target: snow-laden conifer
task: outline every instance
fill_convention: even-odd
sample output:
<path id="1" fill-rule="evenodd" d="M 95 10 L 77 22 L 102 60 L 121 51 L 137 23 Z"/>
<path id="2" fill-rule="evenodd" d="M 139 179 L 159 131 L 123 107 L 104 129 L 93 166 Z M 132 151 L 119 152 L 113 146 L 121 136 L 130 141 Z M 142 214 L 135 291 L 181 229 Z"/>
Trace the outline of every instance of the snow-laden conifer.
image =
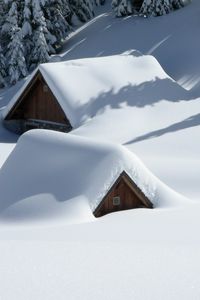
<path id="1" fill-rule="evenodd" d="M 22 36 L 21 31 L 20 29 L 16 27 L 15 31 L 13 34 L 11 41 L 8 46 L 8 56 L 7 54 L 8 60 L 8 72 L 10 77 L 10 81 L 13 85 L 14 84 L 21 78 L 27 75 L 26 61 L 24 55 L 24 47 L 22 41 Z"/>
<path id="2" fill-rule="evenodd" d="M 133 14 L 134 10 L 134 2 L 131 0 L 113 0 L 111 4 L 113 9 L 114 9 L 116 16 L 119 17 L 127 15 Z"/>
<path id="3" fill-rule="evenodd" d="M 33 27 L 32 29 L 33 23 L 32 13 L 31 4 L 31 0 L 24 0 L 24 6 L 22 14 L 22 25 L 21 23 L 22 28 L 22 32 L 24 48 L 27 65 L 28 70 L 30 66 L 30 54 L 33 47 L 33 38 L 32 40 Z"/>
<path id="4" fill-rule="evenodd" d="M 22 29 L 22 33 L 24 37 L 31 36 L 32 32 L 32 21 L 31 4 L 31 0 L 24 0 L 24 5 L 23 16 Z"/>
<path id="5" fill-rule="evenodd" d="M 0 87 L 3 86 L 7 85 L 6 84 L 5 79 L 4 79 L 6 76 L 6 59 L 4 55 L 3 50 L 0 44 Z"/>
<path id="6" fill-rule="evenodd" d="M 2 53 L 7 53 L 6 73 L 10 75 L 12 84 L 22 77 L 26 75 L 28 70 L 33 68 L 40 64 L 48 61 L 51 54 L 56 52 L 63 42 L 69 29 L 73 26 L 72 21 L 75 14 L 83 23 L 94 16 L 94 6 L 103 4 L 105 0 L 13 0 L 0 0 L 0 44 L 2 48 Z M 6 74 L 2 72 L 2 77 Z"/>
<path id="7" fill-rule="evenodd" d="M 175 9 L 179 8 L 183 5 L 181 0 L 144 0 L 140 10 L 140 13 L 144 15 L 151 16 L 160 16 L 166 14 Z"/>
<path id="8" fill-rule="evenodd" d="M 44 15 L 46 21 L 47 29 L 50 34 L 51 35 L 50 40 L 51 41 L 50 46 L 54 48 L 62 43 L 62 40 L 66 37 L 69 27 L 68 23 L 63 14 L 62 11 L 63 6 L 62 5 L 62 0 L 45 0 L 45 3 L 43 7 Z M 68 10 L 68 5 L 67 8 Z"/>
<path id="9" fill-rule="evenodd" d="M 55 42 L 55 40 L 48 31 L 47 26 L 41 6 L 42 4 L 40 0 L 34 0 L 32 2 L 33 24 L 33 32 L 32 37 L 33 47 L 30 56 L 30 60 L 32 64 L 32 67 L 34 67 L 39 63 L 44 63 L 48 61 L 49 59 L 49 52 L 53 52 L 53 48 L 51 49 L 50 50 L 51 45 Z M 47 41 L 48 38 L 48 43 Z"/>
<path id="10" fill-rule="evenodd" d="M 33 36 L 33 42 L 34 46 L 33 50 L 31 54 L 31 63 L 32 63 L 31 67 L 34 68 L 39 64 L 37 63 L 44 63 L 48 62 L 50 58 L 48 49 L 49 49 L 47 44 L 45 36 L 43 30 L 42 26 L 38 26 L 34 31 Z"/>
<path id="11" fill-rule="evenodd" d="M 140 9 L 139 8 L 139 13 L 143 15 L 150 16 L 158 16 L 166 14 L 175 9 L 179 8 L 183 6 L 183 4 L 182 0 L 144 0 Z M 138 11 L 138 1 L 136 0 L 112 0 L 112 8 L 114 9 L 115 13 L 118 17 L 132 14 Z"/>
<path id="12" fill-rule="evenodd" d="M 24 51 L 23 40 L 22 32 L 18 25 L 18 9 L 16 1 L 13 1 L 8 14 L 7 23 L 9 29 L 10 41 L 7 47 L 8 70 L 8 73 L 10 77 L 10 82 L 13 84 L 17 82 L 21 77 L 26 76 L 27 73 L 26 62 L 24 55 Z"/>
<path id="13" fill-rule="evenodd" d="M 173 8 L 176 9 L 183 7 L 184 5 L 182 0 L 171 0 L 172 2 Z"/>
<path id="14" fill-rule="evenodd" d="M 74 14 L 78 17 L 80 21 L 85 22 L 93 17 L 94 17 L 94 1 L 92 0 L 69 0 L 70 7 L 73 13 Z"/>

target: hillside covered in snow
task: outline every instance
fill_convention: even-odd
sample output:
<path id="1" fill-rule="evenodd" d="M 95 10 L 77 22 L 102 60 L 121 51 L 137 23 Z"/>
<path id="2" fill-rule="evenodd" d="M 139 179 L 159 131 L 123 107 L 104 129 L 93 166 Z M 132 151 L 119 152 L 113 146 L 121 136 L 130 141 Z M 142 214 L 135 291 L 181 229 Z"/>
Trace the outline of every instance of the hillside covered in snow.
<path id="1" fill-rule="evenodd" d="M 96 8 L 98 15 L 69 35 L 60 53 L 52 56 L 50 63 L 39 66 L 39 70 L 72 124 L 73 129 L 69 134 L 46 130 L 32 130 L 19 137 L 3 128 L 3 120 L 33 77 L 34 73 L 19 82 L 13 87 L 0 90 L 0 110 L 1 114 L 0 135 L 0 253 L 0 289 L 0 299 L 16 299 L 90 299 L 138 299 L 194 300 L 200 297 L 200 240 L 198 236 L 200 204 L 199 200 L 200 190 L 200 144 L 199 140 L 200 120 L 200 64 L 199 60 L 200 46 L 200 4 L 198 0 L 193 0 L 191 4 L 164 16 L 144 18 L 132 15 L 117 19 L 109 4 Z M 114 213 L 96 219 L 92 213 L 115 180 L 125 170 L 153 205 L 153 209 L 142 208 Z"/>

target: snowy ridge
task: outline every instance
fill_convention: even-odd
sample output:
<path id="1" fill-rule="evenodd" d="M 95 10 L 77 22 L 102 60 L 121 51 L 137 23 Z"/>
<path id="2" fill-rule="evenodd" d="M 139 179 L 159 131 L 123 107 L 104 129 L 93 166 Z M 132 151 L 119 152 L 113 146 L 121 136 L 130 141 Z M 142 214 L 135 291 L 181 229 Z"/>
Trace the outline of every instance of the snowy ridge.
<path id="1" fill-rule="evenodd" d="M 0 203 L 0 210 L 3 211 L 8 207 L 14 205 L 18 202 L 28 200 L 29 205 L 40 202 L 41 206 L 47 194 L 54 203 L 64 203 L 70 200 L 76 202 L 78 199 L 85 198 L 93 212 L 109 189 L 118 177 L 122 171 L 126 171 L 132 179 L 149 199 L 151 200 L 155 207 L 161 207 L 171 205 L 175 205 L 184 198 L 172 191 L 149 172 L 136 156 L 124 147 L 108 143 L 99 143 L 86 138 L 74 136 L 74 135 L 44 130 L 31 130 L 20 137 L 16 147 L 7 160 L 0 171 L 0 179 L 1 191 L 4 196 Z M 10 178 L 12 178 L 12 190 L 10 187 Z M 81 206 L 84 212 L 83 204 L 81 201 Z"/>

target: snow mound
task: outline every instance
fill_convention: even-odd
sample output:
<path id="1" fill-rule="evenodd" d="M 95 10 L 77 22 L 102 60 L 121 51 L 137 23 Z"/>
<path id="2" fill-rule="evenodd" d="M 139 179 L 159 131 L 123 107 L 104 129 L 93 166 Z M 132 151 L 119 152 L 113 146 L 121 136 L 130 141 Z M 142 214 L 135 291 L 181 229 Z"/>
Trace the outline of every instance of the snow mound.
<path id="1" fill-rule="evenodd" d="M 79 220 L 89 220 L 93 219 L 92 213 L 112 185 L 123 170 L 127 172 L 137 185 L 152 202 L 155 207 L 162 207 L 172 205 L 176 205 L 178 201 L 184 198 L 172 191 L 149 172 L 137 157 L 132 153 L 128 151 L 125 147 L 103 142 L 99 143 L 83 137 L 78 137 L 73 135 L 44 130 L 31 130 L 20 137 L 17 145 L 5 163 L 0 171 L 0 187 L 2 196 L 0 202 L 0 211 L 8 210 L 10 218 L 48 218 L 62 214 L 71 219 L 74 214 Z"/>

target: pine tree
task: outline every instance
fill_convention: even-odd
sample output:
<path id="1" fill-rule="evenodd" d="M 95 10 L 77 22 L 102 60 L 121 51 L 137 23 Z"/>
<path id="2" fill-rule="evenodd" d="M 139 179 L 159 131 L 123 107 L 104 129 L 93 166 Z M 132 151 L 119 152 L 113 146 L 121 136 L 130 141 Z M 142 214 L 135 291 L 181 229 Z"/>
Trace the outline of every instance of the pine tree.
<path id="1" fill-rule="evenodd" d="M 48 31 L 47 26 L 41 6 L 41 4 L 40 0 L 34 0 L 33 2 L 32 0 L 33 24 L 33 37 L 32 35 L 33 47 L 30 55 L 31 67 L 37 67 L 35 66 L 39 63 L 44 63 L 48 61 L 50 57 L 49 58 L 49 53 L 54 50 L 52 49 L 54 48 L 50 49 L 49 45 L 51 46 L 51 44 L 56 40 L 51 40 L 48 46 L 48 43 L 51 36 Z"/>
<path id="2" fill-rule="evenodd" d="M 31 36 L 32 32 L 32 21 L 31 4 L 31 0 L 25 0 L 24 3 L 23 17 L 22 26 L 22 33 L 24 37 Z"/>
<path id="3" fill-rule="evenodd" d="M 183 6 L 183 4 L 182 0 L 144 0 L 141 7 L 139 11 L 140 14 L 148 16 L 158 16 L 169 13 L 171 11 L 175 9 L 179 8 Z M 123 16 L 129 15 L 135 13 L 138 9 L 136 0 L 112 0 L 112 8 L 114 9 L 116 16 L 120 17 Z"/>
<path id="4" fill-rule="evenodd" d="M 1 35 L 3 42 L 3 44 L 8 45 L 12 36 L 13 27 L 17 25 L 18 21 L 17 20 L 17 8 L 16 3 L 15 1 L 13 7 L 12 5 L 12 1 L 9 0 L 9 1 L 4 0 L 5 5 L 4 9 L 5 15 L 1 30 Z"/>
<path id="5" fill-rule="evenodd" d="M 43 8 L 45 20 L 46 20 L 47 28 L 48 32 L 52 35 L 51 39 L 52 43 L 51 42 L 51 47 L 56 48 L 56 46 L 60 45 L 65 37 L 66 37 L 69 26 L 67 21 L 64 17 L 62 13 L 62 1 L 60 0 L 46 0 Z"/>
<path id="6" fill-rule="evenodd" d="M 7 47 L 8 69 L 8 73 L 10 77 L 10 82 L 13 84 L 17 82 L 20 78 L 27 75 L 26 61 L 25 60 L 24 53 L 23 40 L 22 33 L 18 25 L 18 9 L 16 1 L 13 1 L 8 14 L 7 24 L 9 29 L 10 41 Z"/>
<path id="7" fill-rule="evenodd" d="M 170 0 L 157 0 L 155 4 L 155 8 L 154 13 L 155 16 L 160 16 L 166 14 L 168 14 L 172 9 L 173 11 L 173 8 Z"/>
<path id="8" fill-rule="evenodd" d="M 74 14 L 78 17 L 81 22 L 85 22 L 93 17 L 94 17 L 94 4 L 93 0 L 69 0 L 69 2 L 70 8 L 73 14 Z"/>
<path id="9" fill-rule="evenodd" d="M 166 14 L 175 9 L 179 8 L 183 5 L 181 1 L 182 0 L 144 0 L 144 1 L 140 10 L 140 13 L 144 15 L 151 16 L 160 16 Z"/>
<path id="10" fill-rule="evenodd" d="M 10 76 L 11 83 L 15 83 L 19 79 L 27 74 L 27 70 L 31 70 L 40 63 L 44 63 L 48 61 L 52 53 L 55 53 L 58 48 L 63 42 L 72 23 L 73 17 L 75 14 L 83 23 L 94 16 L 94 6 L 103 4 L 105 0 L 13 0 L 0 0 L 0 66 L 1 68 L 0 73 L 1 77 Z M 6 62 L 3 56 L 4 52 L 6 55 Z"/>
<path id="11" fill-rule="evenodd" d="M 4 78 L 6 77 L 6 59 L 4 55 L 3 50 L 0 44 L 0 87 L 2 86 L 6 86 L 6 83 Z"/>
<path id="12" fill-rule="evenodd" d="M 183 0 L 170 0 L 172 1 L 172 5 L 174 9 L 178 9 L 184 6 L 183 2 L 181 1 Z"/>
<path id="13" fill-rule="evenodd" d="M 25 0 L 24 2 L 24 6 L 22 14 L 22 25 L 21 23 L 22 29 L 22 33 L 24 48 L 25 58 L 26 56 L 27 68 L 29 69 L 31 63 L 30 59 L 30 55 L 33 47 L 32 35 L 33 31 L 32 26 L 32 21 L 33 23 L 31 4 L 31 0 Z"/>
<path id="14" fill-rule="evenodd" d="M 3 0 L 0 0 L 0 28 L 2 28 L 4 21 L 5 14 L 4 13 L 5 11 L 4 6 L 5 8 L 5 4 Z"/>
<path id="15" fill-rule="evenodd" d="M 22 41 L 22 35 L 21 31 L 17 26 L 13 32 L 13 35 L 11 41 L 8 46 L 8 56 L 7 54 L 8 60 L 8 72 L 10 76 L 10 81 L 13 85 L 14 84 L 21 78 L 27 75 L 27 71 L 26 62 L 24 55 L 24 47 Z"/>
<path id="16" fill-rule="evenodd" d="M 48 62 L 50 58 L 48 49 L 49 50 L 46 40 L 43 30 L 42 26 L 38 26 L 34 31 L 33 38 L 33 42 L 34 46 L 33 50 L 31 54 L 31 69 L 35 68 L 39 63 L 44 63 Z"/>
<path id="17" fill-rule="evenodd" d="M 134 2 L 131 0 L 113 0 L 111 4 L 113 9 L 114 9 L 116 16 L 119 17 L 132 14 L 134 13 Z"/>
<path id="18" fill-rule="evenodd" d="M 26 76 L 27 73 L 25 57 L 24 56 L 24 51 L 22 33 L 18 25 L 18 9 L 16 1 L 13 1 L 10 7 L 6 21 L 7 22 L 6 24 L 7 34 L 9 38 L 9 42 L 7 46 L 7 53 L 8 69 L 8 73 L 10 77 L 10 81 L 12 84 L 17 82 L 21 77 Z"/>

